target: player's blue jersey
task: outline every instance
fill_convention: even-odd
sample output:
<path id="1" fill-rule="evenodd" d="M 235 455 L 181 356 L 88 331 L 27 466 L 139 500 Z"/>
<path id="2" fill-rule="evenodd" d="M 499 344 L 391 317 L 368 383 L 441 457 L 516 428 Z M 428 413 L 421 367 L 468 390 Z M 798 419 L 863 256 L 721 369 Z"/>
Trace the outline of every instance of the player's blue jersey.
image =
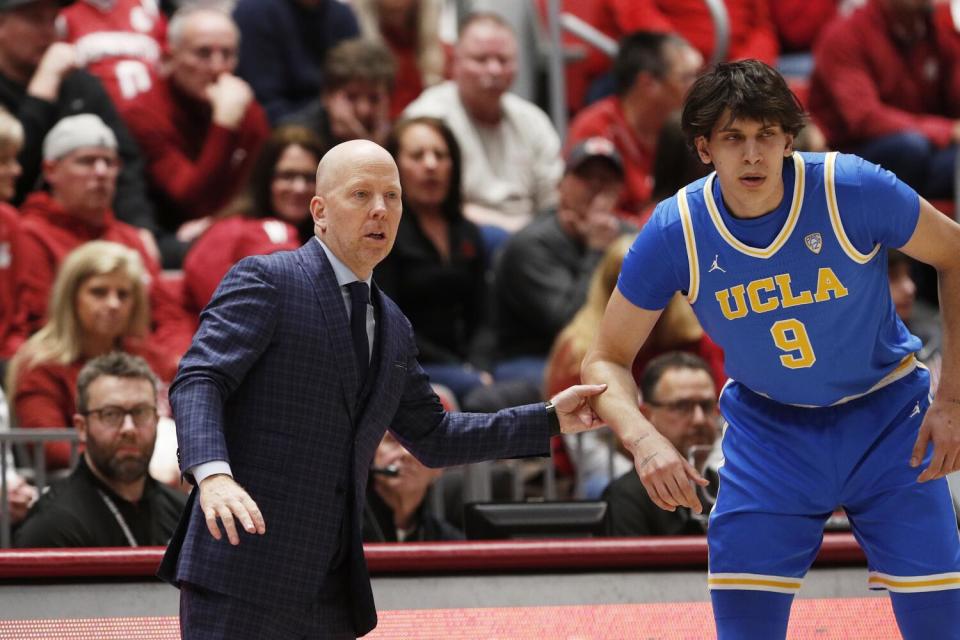
<path id="1" fill-rule="evenodd" d="M 626 257 L 617 287 L 628 300 L 645 309 L 661 309 L 677 290 L 685 292 L 705 331 L 724 349 L 727 374 L 752 390 L 783 403 L 824 407 L 870 391 L 908 372 L 921 345 L 897 317 L 889 292 L 885 247 L 900 247 L 910 239 L 919 217 L 919 197 L 892 174 L 853 155 L 795 153 L 784 161 L 784 200 L 778 209 L 757 219 L 736 219 L 726 210 L 715 173 L 689 185 L 659 205 Z"/>

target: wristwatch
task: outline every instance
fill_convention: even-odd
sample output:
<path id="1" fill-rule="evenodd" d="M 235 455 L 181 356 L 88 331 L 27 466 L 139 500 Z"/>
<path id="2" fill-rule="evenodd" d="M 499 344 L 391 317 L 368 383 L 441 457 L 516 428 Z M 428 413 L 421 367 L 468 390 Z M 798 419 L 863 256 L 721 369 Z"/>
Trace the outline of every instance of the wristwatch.
<path id="1" fill-rule="evenodd" d="M 545 404 L 550 432 L 550 436 L 561 435 L 561 431 L 560 422 L 555 407 L 551 401 L 545 402 Z"/>

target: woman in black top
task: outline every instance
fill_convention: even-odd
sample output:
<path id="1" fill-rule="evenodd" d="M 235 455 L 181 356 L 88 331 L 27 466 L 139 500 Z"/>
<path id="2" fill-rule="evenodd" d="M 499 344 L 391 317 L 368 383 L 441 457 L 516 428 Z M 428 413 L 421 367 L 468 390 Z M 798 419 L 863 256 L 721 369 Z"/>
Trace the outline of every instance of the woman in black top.
<path id="1" fill-rule="evenodd" d="M 403 194 L 403 214 L 393 250 L 375 270 L 375 281 L 401 308 L 413 324 L 421 364 L 433 382 L 447 386 L 460 399 L 477 386 L 491 383 L 477 355 L 482 338 L 486 306 L 485 261 L 479 229 L 462 215 L 460 150 L 451 130 L 438 119 L 422 117 L 398 122 L 386 146 L 397 161 Z"/>

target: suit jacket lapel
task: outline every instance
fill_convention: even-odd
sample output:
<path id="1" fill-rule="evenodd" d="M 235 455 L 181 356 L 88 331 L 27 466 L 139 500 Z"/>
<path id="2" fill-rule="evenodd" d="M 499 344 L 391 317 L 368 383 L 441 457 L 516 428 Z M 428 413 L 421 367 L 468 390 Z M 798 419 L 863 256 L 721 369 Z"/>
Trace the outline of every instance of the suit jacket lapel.
<path id="1" fill-rule="evenodd" d="M 341 373 L 339 377 L 344 396 L 351 418 L 355 418 L 355 401 L 358 391 L 359 375 L 352 348 L 353 343 L 343 297 L 334 272 L 322 248 L 316 239 L 312 238 L 298 250 L 298 261 L 314 288 L 330 339 L 336 367 Z"/>

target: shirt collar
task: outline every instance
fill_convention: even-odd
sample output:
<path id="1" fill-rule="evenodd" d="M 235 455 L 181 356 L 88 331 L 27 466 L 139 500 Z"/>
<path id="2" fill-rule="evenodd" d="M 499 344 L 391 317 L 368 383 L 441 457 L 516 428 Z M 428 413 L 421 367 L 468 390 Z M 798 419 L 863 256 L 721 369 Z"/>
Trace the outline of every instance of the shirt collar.
<path id="1" fill-rule="evenodd" d="M 343 263 L 318 236 L 315 236 L 327 257 L 334 271 L 339 286 L 342 287 L 352 282 L 361 281 L 352 271 L 352 270 Z M 372 276 L 362 281 L 371 286 Z"/>

